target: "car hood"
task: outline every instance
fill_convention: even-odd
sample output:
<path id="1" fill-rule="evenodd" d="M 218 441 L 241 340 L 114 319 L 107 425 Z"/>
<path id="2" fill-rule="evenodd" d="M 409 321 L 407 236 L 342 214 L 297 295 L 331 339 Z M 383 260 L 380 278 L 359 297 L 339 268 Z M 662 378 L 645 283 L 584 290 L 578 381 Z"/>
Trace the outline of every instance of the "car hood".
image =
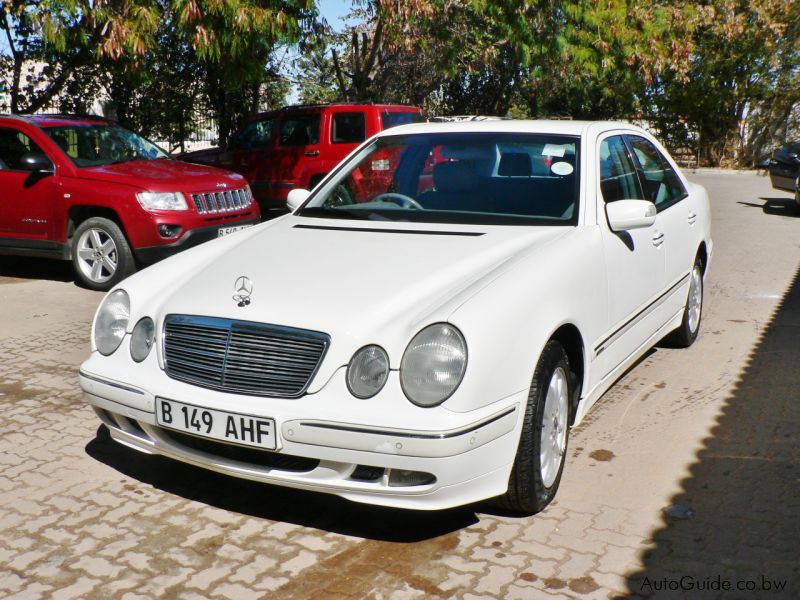
<path id="1" fill-rule="evenodd" d="M 84 175 L 96 180 L 129 185 L 150 191 L 208 192 L 221 189 L 242 187 L 246 182 L 242 176 L 234 173 L 208 166 L 167 159 L 138 160 L 87 168 L 83 169 Z"/>
<path id="2" fill-rule="evenodd" d="M 424 326 L 445 319 L 507 265 L 572 230 L 567 227 L 509 227 L 396 223 L 384 224 L 295 217 L 291 215 L 184 253 L 146 270 L 121 285 L 131 293 L 132 323 L 146 313 L 160 321 L 169 314 L 201 315 L 275 324 L 323 332 L 332 337 L 328 356 L 314 383 L 324 382 L 334 369 L 347 363 L 355 349 L 373 343 L 383 346 L 389 354 L 393 369 L 398 367 L 404 349 L 411 337 Z M 239 306 L 234 298 L 236 279 L 245 276 L 253 284 L 249 305 Z"/>

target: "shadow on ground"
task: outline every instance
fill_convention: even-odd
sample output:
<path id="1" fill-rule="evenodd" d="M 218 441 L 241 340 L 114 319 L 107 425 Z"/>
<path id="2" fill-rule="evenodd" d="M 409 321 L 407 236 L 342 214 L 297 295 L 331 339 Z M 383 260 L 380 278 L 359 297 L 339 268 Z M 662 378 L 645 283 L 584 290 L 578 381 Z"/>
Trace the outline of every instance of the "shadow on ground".
<path id="1" fill-rule="evenodd" d="M 765 203 L 761 204 L 750 202 L 739 201 L 738 204 L 749 207 L 762 209 L 765 214 L 783 216 L 800 217 L 800 210 L 793 198 L 779 197 L 759 197 Z"/>
<path id="2" fill-rule="evenodd" d="M 697 597 L 699 591 L 681 590 L 679 581 L 685 576 L 684 584 L 713 585 L 727 581 L 732 590 L 712 588 L 708 597 L 730 597 L 799 598 L 800 591 L 800 275 L 799 271 L 753 351 L 733 392 L 682 485 L 682 491 L 673 497 L 671 506 L 663 516 L 663 525 L 653 537 L 654 547 L 643 554 L 643 569 L 628 575 L 629 592 L 639 596 L 664 595 L 664 585 L 675 596 Z M 746 589 L 736 590 L 737 581 Z"/>
<path id="3" fill-rule="evenodd" d="M 75 280 L 72 263 L 67 261 L 52 259 L 17 256 L 0 256 L 0 284 L 4 279 L 41 280 L 68 282 Z"/>
<path id="4" fill-rule="evenodd" d="M 474 507 L 432 512 L 398 510 L 354 503 L 332 495 L 305 491 L 253 482 L 219 474 L 162 457 L 146 455 L 127 448 L 112 440 L 105 426 L 98 428 L 97 437 L 87 445 L 86 450 L 91 457 L 130 477 L 172 494 L 230 511 L 275 521 L 287 522 L 346 535 L 375 540 L 406 543 L 427 540 L 462 529 L 478 521 Z"/>

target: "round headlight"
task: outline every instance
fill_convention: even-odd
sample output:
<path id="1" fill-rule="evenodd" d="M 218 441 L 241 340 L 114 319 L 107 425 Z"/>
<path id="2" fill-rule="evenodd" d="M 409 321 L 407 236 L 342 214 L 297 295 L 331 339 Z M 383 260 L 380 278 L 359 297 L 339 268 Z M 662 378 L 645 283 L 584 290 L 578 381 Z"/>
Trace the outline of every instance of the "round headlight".
<path id="1" fill-rule="evenodd" d="M 400 380 L 403 391 L 409 400 L 415 404 L 425 407 L 435 406 L 443 402 L 456 390 L 464 375 L 467 359 L 467 350 L 465 341 L 461 333 L 454 327 L 445 323 L 437 323 L 422 330 L 412 339 L 405 351 L 400 366 Z"/>
<path id="2" fill-rule="evenodd" d="M 123 290 L 116 290 L 110 294 L 103 300 L 95 318 L 94 331 L 94 343 L 100 353 L 107 356 L 116 351 L 123 339 L 128 325 L 130 313 L 130 305 L 127 293 Z"/>
<path id="3" fill-rule="evenodd" d="M 362 348 L 355 353 L 348 366 L 347 373 L 347 384 L 350 391 L 354 396 L 363 399 L 372 397 L 380 391 L 388 378 L 389 370 L 389 360 L 387 354 L 380 346 L 371 345 Z"/>
<path id="4" fill-rule="evenodd" d="M 154 322 L 148 317 L 144 317 L 138 321 L 132 332 L 130 343 L 130 351 L 132 359 L 137 362 L 143 361 L 148 355 L 153 345 L 155 332 Z"/>

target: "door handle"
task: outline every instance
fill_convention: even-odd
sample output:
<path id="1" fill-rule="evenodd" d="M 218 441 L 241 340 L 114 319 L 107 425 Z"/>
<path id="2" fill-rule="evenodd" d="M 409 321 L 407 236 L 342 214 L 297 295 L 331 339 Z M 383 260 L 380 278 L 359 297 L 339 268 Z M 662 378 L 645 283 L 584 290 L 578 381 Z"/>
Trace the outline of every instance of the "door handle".
<path id="1" fill-rule="evenodd" d="M 664 236 L 665 237 L 663 232 L 655 234 L 652 238 L 652 241 L 654 246 L 658 247 L 663 244 L 664 240 Z"/>
<path id="2" fill-rule="evenodd" d="M 308 150 L 310 151 L 305 151 L 305 156 L 312 157 L 318 156 L 320 152 L 318 151 L 320 150 Z"/>
<path id="3" fill-rule="evenodd" d="M 696 221 L 697 216 L 694 212 L 690 211 L 688 215 L 688 223 L 693 226 Z"/>

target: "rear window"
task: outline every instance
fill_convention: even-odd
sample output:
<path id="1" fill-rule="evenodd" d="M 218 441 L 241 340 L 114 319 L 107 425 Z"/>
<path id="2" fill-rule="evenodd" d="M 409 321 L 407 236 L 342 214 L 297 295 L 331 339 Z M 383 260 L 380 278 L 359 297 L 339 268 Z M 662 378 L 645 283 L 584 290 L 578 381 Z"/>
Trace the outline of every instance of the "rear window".
<path id="1" fill-rule="evenodd" d="M 421 122 L 423 121 L 421 114 L 418 112 L 385 112 L 381 114 L 381 122 L 383 130 L 388 129 L 396 126 Z"/>
<path id="2" fill-rule="evenodd" d="M 366 139 L 366 129 L 365 116 L 363 112 L 355 112 L 353 113 L 338 113 L 333 115 L 333 122 L 331 136 L 332 143 L 360 143 Z"/>
<path id="3" fill-rule="evenodd" d="M 299 146 L 310 145 L 319 143 L 320 119 L 320 114 L 300 114 L 302 115 L 287 116 L 282 120 L 279 141 L 280 145 L 285 146 Z"/>

